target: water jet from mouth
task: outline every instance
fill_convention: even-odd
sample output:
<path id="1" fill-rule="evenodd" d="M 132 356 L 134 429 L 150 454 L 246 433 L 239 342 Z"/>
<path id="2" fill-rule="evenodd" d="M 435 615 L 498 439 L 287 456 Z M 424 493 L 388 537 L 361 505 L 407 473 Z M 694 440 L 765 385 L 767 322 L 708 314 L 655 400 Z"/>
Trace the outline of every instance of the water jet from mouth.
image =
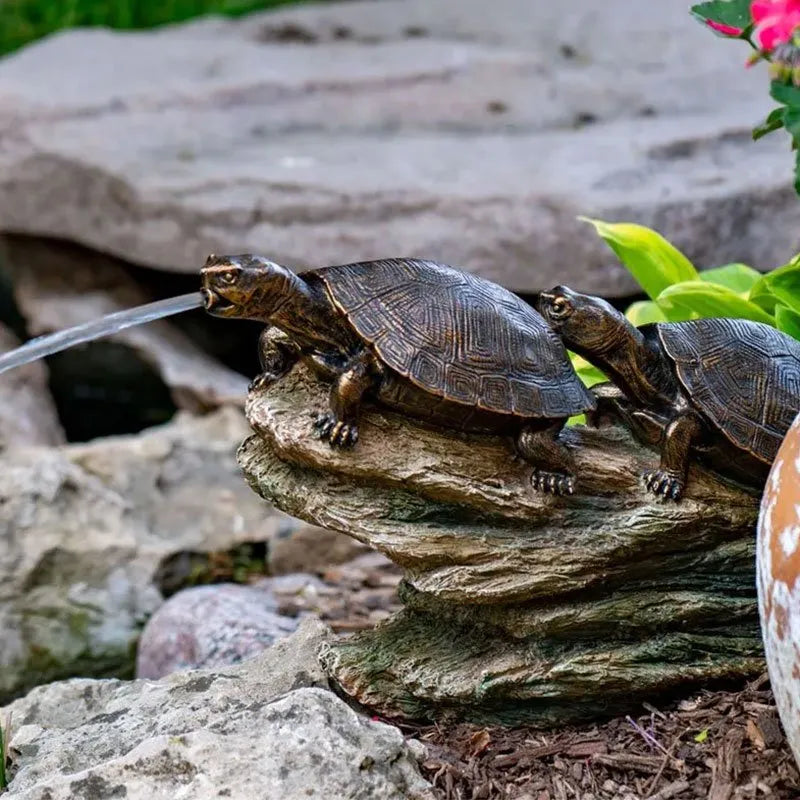
<path id="1" fill-rule="evenodd" d="M 108 336 L 130 327 L 146 323 L 177 314 L 203 306 L 203 296 L 199 291 L 139 306 L 110 314 L 64 330 L 34 338 L 20 347 L 0 355 L 0 373 L 4 372 L 59 352 L 71 347 Z"/>

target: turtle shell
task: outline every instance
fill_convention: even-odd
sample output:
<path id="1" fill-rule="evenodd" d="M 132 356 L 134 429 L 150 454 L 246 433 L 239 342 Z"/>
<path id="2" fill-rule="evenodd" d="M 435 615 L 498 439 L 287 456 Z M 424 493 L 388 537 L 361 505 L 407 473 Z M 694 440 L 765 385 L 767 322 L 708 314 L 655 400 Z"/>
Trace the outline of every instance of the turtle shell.
<path id="1" fill-rule="evenodd" d="M 658 323 L 657 332 L 665 352 L 674 363 L 677 376 L 691 400 L 721 431 L 732 443 L 767 463 L 772 462 L 787 431 L 800 410 L 800 342 L 765 324 L 739 319 L 714 318 L 675 323 Z"/>
<path id="2" fill-rule="evenodd" d="M 562 342 L 535 310 L 501 286 L 447 266 L 420 260 L 391 259 L 329 267 L 303 274 L 321 278 L 335 306 L 341 311 L 358 334 L 387 366 L 428 392 L 452 401 L 498 413 L 538 418 L 560 418 L 577 414 L 594 407 L 594 400 L 573 371 Z"/>

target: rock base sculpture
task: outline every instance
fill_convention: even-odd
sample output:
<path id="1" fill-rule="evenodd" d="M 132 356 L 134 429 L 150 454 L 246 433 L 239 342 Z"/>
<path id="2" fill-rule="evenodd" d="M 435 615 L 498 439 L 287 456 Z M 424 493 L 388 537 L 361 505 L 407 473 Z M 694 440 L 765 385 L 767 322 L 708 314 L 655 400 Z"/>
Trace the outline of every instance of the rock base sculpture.
<path id="1" fill-rule="evenodd" d="M 640 488 L 639 473 L 658 458 L 619 428 L 569 428 L 564 435 L 577 456 L 578 494 L 563 499 L 539 495 L 530 487 L 530 467 L 514 456 L 511 440 L 437 430 L 369 405 L 362 416 L 356 449 L 337 452 L 310 435 L 312 418 L 324 407 L 328 389 L 298 366 L 286 379 L 250 394 L 246 413 L 255 434 L 241 446 L 238 459 L 252 488 L 282 510 L 319 525 L 346 533 L 382 552 L 404 569 L 403 611 L 371 631 L 330 643 L 322 655 L 327 670 L 348 694 L 382 714 L 412 718 L 452 715 L 476 721 L 547 724 L 624 711 L 640 700 L 701 683 L 755 675 L 764 668 L 755 589 L 754 562 L 758 497 L 696 467 L 683 502 L 660 504 Z"/>

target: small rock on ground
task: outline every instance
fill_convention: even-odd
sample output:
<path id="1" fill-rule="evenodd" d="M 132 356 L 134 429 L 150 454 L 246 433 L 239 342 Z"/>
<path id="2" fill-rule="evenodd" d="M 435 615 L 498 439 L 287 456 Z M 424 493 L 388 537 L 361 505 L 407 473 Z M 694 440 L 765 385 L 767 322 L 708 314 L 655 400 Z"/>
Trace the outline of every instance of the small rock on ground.
<path id="1" fill-rule="evenodd" d="M 219 584 L 186 589 L 173 596 L 150 618 L 139 640 L 136 673 L 139 678 L 156 679 L 177 671 L 195 668 L 208 668 L 234 664 L 257 654 L 296 629 L 298 620 L 276 613 L 277 603 L 266 591 L 255 591 L 250 587 L 233 584 Z"/>
<path id="2" fill-rule="evenodd" d="M 381 554 L 369 552 L 343 565 L 329 567 L 319 576 L 307 573 L 295 573 L 262 579 L 250 585 L 218 584 L 186 589 L 172 596 L 149 620 L 139 641 L 136 673 L 139 678 L 158 678 L 179 670 L 235 664 L 260 652 L 291 633 L 302 618 L 312 616 L 324 620 L 337 633 L 346 634 L 370 628 L 401 607 L 396 591 L 402 572 Z"/>

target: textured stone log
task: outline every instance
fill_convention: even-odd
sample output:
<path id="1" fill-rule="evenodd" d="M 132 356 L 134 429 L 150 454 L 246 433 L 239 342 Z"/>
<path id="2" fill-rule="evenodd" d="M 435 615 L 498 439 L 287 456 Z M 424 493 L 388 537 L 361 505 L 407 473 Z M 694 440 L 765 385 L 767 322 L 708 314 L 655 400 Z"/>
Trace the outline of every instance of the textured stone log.
<path id="1" fill-rule="evenodd" d="M 288 378 L 249 397 L 248 418 L 256 433 L 240 447 L 239 461 L 252 488 L 286 512 L 347 534 L 381 551 L 405 569 L 404 611 L 372 631 L 330 645 L 323 656 L 328 669 L 348 693 L 383 713 L 415 717 L 454 712 L 461 717 L 509 722 L 548 722 L 619 711 L 641 698 L 711 680 L 751 675 L 763 669 L 754 580 L 754 530 L 759 498 L 697 467 L 683 503 L 660 504 L 642 490 L 637 476 L 658 457 L 614 426 L 597 430 L 576 426 L 565 433 L 578 463 L 578 494 L 564 499 L 535 494 L 530 485 L 530 466 L 515 457 L 510 438 L 460 434 L 427 428 L 396 414 L 368 406 L 362 418 L 360 442 L 353 451 L 337 452 L 310 435 L 312 417 L 326 405 L 327 389 L 298 368 Z"/>

